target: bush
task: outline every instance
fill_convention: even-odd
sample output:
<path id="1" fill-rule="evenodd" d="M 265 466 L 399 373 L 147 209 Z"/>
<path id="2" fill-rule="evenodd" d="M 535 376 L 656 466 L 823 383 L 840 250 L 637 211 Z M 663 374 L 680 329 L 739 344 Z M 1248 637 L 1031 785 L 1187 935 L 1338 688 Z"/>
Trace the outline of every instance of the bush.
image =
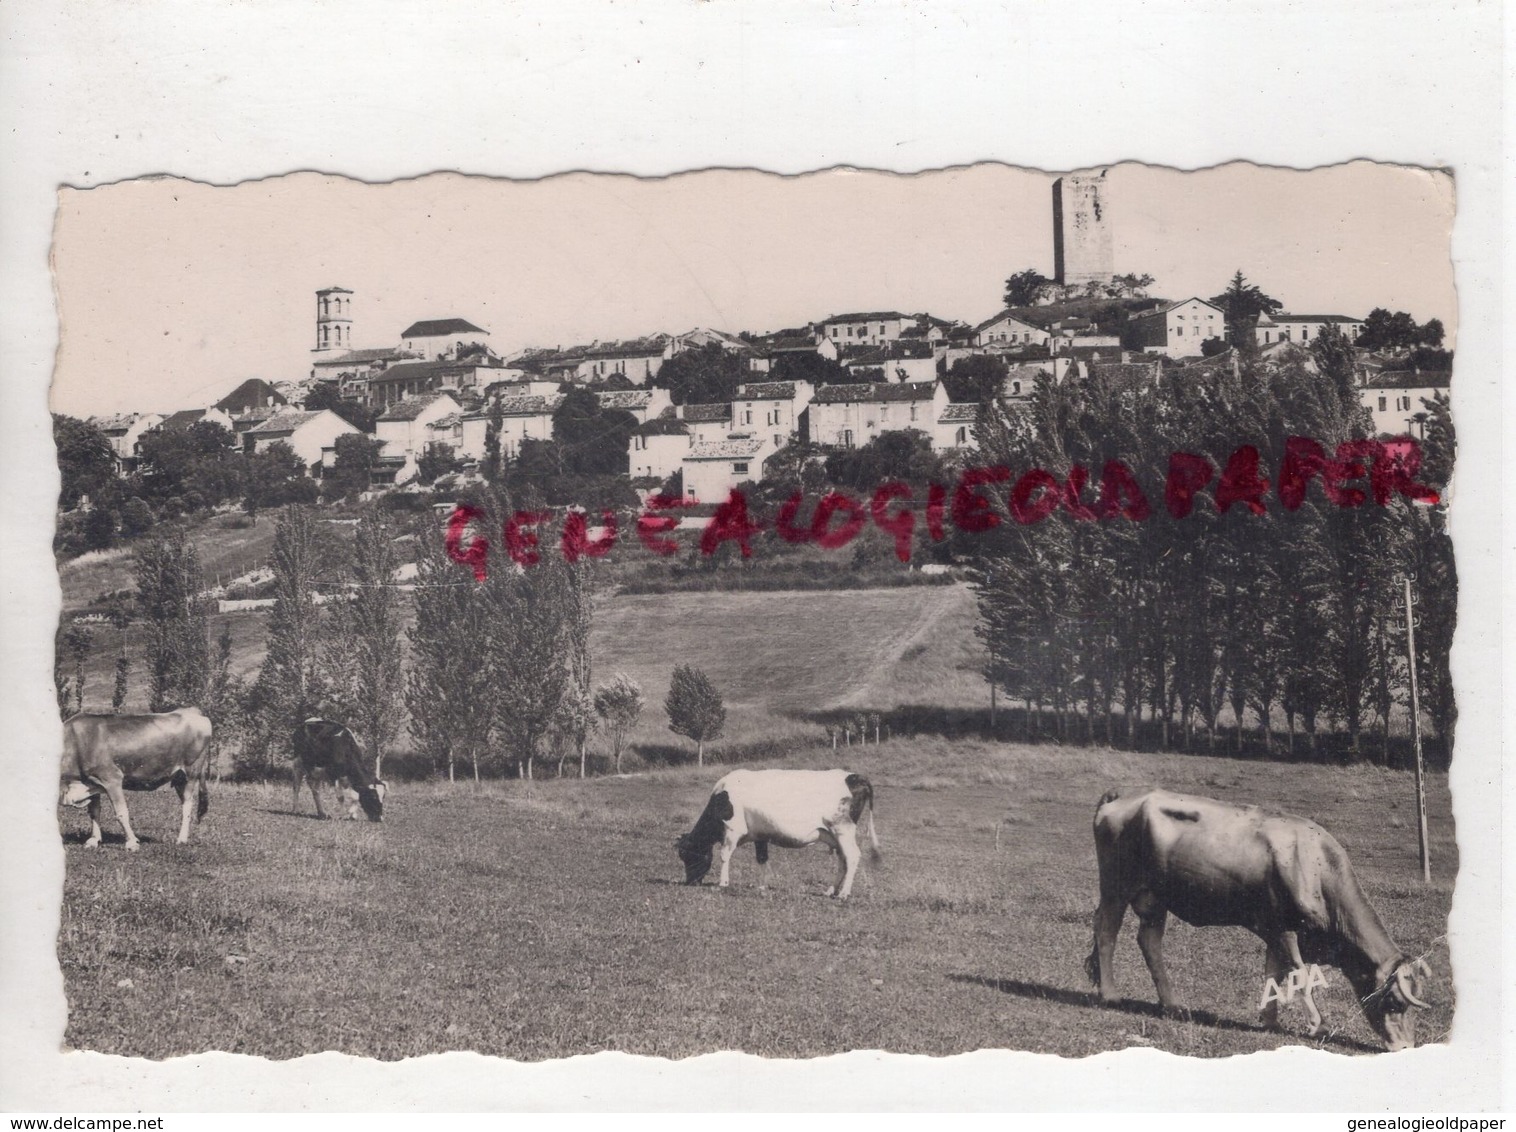
<path id="1" fill-rule="evenodd" d="M 134 537 L 147 533 L 154 526 L 154 518 L 151 508 L 141 498 L 134 498 L 127 501 L 121 511 L 121 533 L 123 537 Z"/>

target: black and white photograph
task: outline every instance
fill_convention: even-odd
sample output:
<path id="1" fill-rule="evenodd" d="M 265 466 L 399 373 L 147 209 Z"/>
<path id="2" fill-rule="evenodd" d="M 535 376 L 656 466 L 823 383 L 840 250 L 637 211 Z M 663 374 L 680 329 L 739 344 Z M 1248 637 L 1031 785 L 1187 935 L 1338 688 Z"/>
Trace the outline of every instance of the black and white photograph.
<path id="1" fill-rule="evenodd" d="M 1316 1077 L 1454 1052 L 1472 1001 L 1453 920 L 1473 860 L 1464 791 L 1500 781 L 1500 751 L 1472 715 L 1458 649 L 1499 617 L 1468 606 L 1467 492 L 1495 469 L 1468 463 L 1464 275 L 1454 251 L 1463 193 L 1456 168 L 1352 153 L 1296 167 L 1238 158 L 1182 169 L 1112 147 L 1079 164 L 979 158 L 898 172 L 823 161 L 786 173 L 695 164 L 656 177 L 582 167 L 505 177 L 450 163 L 389 179 L 297 168 L 219 179 L 156 165 L 105 183 L 60 182 L 46 248 L 58 335 L 36 431 L 57 496 L 48 510 L 56 622 L 27 655 L 46 658 L 27 759 L 58 768 L 40 909 L 54 909 L 60 1055 L 166 1067 L 221 1054 L 273 1064 L 332 1054 L 374 1066 L 461 1053 L 527 1066 L 614 1053 L 681 1064 L 721 1053 L 820 1066 L 839 1056 L 1035 1054 L 1070 1063 L 1121 1053 L 1187 1066 L 1308 1055 Z"/>

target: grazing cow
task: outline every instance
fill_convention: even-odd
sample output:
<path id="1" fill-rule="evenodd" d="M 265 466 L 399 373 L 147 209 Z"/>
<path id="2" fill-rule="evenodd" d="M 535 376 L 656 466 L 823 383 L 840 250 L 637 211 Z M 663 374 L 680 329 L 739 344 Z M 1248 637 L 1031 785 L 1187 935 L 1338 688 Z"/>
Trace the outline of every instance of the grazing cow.
<path id="1" fill-rule="evenodd" d="M 386 784 L 367 772 L 363 755 L 351 731 L 342 724 L 318 718 L 309 718 L 295 729 L 292 742 L 294 755 L 294 804 L 298 810 L 301 785 L 308 780 L 319 818 L 326 818 L 318 788 L 320 780 L 330 781 L 341 794 L 349 820 L 356 819 L 359 804 L 370 821 L 382 822 Z"/>
<path id="2" fill-rule="evenodd" d="M 760 888 L 767 882 L 769 843 L 794 849 L 821 841 L 833 850 L 839 863 L 836 878 L 826 895 L 844 899 L 849 897 L 859 864 L 858 823 L 867 810 L 871 858 L 879 859 L 879 844 L 874 822 L 872 786 L 864 776 L 844 770 L 738 770 L 732 771 L 716 783 L 707 804 L 692 830 L 674 842 L 686 871 L 686 884 L 698 884 L 711 869 L 714 846 L 721 844 L 720 887 L 728 887 L 731 856 L 742 843 L 755 842 L 756 859 L 761 866 Z"/>
<path id="3" fill-rule="evenodd" d="M 65 723 L 63 752 L 60 767 L 60 802 L 74 806 L 87 805 L 92 829 L 86 847 L 98 847 L 103 839 L 99 819 L 101 794 L 108 796 L 125 834 L 127 851 L 137 851 L 140 842 L 132 827 L 124 791 L 149 791 L 171 782 L 182 802 L 182 817 L 177 843 L 188 843 L 192 814 L 197 824 L 207 811 L 212 724 L 200 710 L 190 707 L 164 713 L 138 715 L 76 714 Z M 193 797 L 188 787 L 192 779 L 198 785 Z"/>
<path id="4" fill-rule="evenodd" d="M 1431 973 L 1424 959 L 1411 960 L 1397 947 L 1357 882 L 1346 852 L 1333 836 L 1310 820 L 1202 798 L 1156 790 L 1125 796 L 1111 790 L 1100 801 L 1093 821 L 1101 899 L 1094 920 L 1094 946 L 1086 968 L 1107 1003 L 1117 998 L 1112 961 L 1116 939 L 1128 904 L 1140 918 L 1138 941 L 1164 1008 L 1175 1004 L 1162 956 L 1162 940 L 1168 912 L 1195 926 L 1240 926 L 1260 937 L 1267 947 L 1265 975 L 1274 981 L 1310 962 L 1336 965 L 1351 984 L 1369 1022 L 1391 1050 L 1413 1047 L 1416 1017 L 1411 1007 L 1425 1007 L 1419 975 Z M 1321 1022 L 1306 984 L 1305 997 L 1314 1035 Z M 1263 1011 L 1265 1024 L 1277 1027 L 1277 1002 L 1270 1001 Z"/>

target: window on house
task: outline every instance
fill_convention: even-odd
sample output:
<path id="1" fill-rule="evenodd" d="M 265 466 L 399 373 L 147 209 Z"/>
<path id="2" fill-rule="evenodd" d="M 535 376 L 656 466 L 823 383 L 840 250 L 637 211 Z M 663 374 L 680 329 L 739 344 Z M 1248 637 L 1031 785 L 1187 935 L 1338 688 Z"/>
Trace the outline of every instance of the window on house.
<path id="1" fill-rule="evenodd" d="M 744 475 L 748 473 L 749 466 L 747 462 L 734 462 L 733 467 L 733 473 L 736 475 Z"/>
<path id="2" fill-rule="evenodd" d="M 912 403 L 909 407 L 909 419 L 913 421 L 917 420 L 918 414 L 918 406 Z"/>
<path id="3" fill-rule="evenodd" d="M 775 447 L 782 447 L 784 442 L 784 437 L 780 434 L 774 434 L 774 441 Z"/>
<path id="4" fill-rule="evenodd" d="M 1378 411 L 1382 412 L 1386 411 L 1387 405 L 1387 398 L 1381 395 L 1378 399 Z"/>
<path id="5" fill-rule="evenodd" d="M 957 429 L 955 437 L 956 444 L 963 445 L 966 443 L 966 427 L 961 427 Z"/>
<path id="6" fill-rule="evenodd" d="M 852 430 L 843 430 L 842 435 L 842 445 L 849 448 L 853 447 L 854 442 Z"/>
<path id="7" fill-rule="evenodd" d="M 1021 380 L 1012 380 L 1012 394 L 1021 394 Z"/>
<path id="8" fill-rule="evenodd" d="M 1184 332 L 1184 327 L 1179 325 L 1176 329 L 1176 336 L 1183 336 Z"/>
<path id="9" fill-rule="evenodd" d="M 1309 334 L 1309 329 L 1306 327 L 1302 327 L 1301 334 L 1302 341 L 1308 340 Z"/>

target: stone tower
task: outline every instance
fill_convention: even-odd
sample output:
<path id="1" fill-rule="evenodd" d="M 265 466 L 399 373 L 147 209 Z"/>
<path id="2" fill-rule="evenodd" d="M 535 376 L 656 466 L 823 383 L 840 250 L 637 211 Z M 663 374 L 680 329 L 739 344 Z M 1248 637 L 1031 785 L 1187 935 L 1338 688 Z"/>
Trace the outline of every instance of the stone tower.
<path id="1" fill-rule="evenodd" d="M 351 349 L 352 320 L 350 307 L 352 291 L 341 287 L 330 287 L 316 292 L 317 305 L 316 342 L 313 352 L 319 357 L 332 356 Z"/>
<path id="2" fill-rule="evenodd" d="M 1114 275 L 1111 226 L 1106 206 L 1106 170 L 1095 174 L 1068 175 L 1058 178 L 1053 185 L 1055 280 L 1058 284 L 1078 285 L 1093 281 L 1108 282 Z"/>

